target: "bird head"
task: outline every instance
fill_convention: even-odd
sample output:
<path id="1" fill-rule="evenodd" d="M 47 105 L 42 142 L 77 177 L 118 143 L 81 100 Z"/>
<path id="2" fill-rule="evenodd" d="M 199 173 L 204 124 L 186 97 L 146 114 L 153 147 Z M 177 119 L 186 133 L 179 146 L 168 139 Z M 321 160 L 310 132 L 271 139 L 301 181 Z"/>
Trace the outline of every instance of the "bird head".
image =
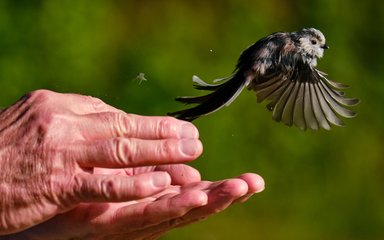
<path id="1" fill-rule="evenodd" d="M 325 39 L 325 38 L 322 32 L 314 28 L 305 28 L 295 33 L 294 34 L 294 35 L 298 43 L 298 47 L 305 56 L 309 58 L 308 60 L 312 63 L 311 64 L 315 66 L 317 63 L 316 59 L 322 57 L 324 53 L 324 50 L 329 48 L 327 44 L 326 46 Z"/>

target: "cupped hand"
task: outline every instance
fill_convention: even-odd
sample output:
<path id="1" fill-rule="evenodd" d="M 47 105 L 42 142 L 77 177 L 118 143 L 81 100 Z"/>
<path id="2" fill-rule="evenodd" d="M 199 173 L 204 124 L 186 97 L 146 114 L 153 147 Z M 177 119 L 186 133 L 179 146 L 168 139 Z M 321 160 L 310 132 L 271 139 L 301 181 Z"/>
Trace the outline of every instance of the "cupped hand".
<path id="1" fill-rule="evenodd" d="M 73 94 L 61 94 L 45 90 L 39 90 L 26 95 L 13 105 L 0 112 L 0 207 L 0 235 L 18 232 L 50 219 L 60 213 L 76 214 L 85 209 L 91 211 L 88 216 L 92 216 L 104 206 L 106 212 L 121 205 L 110 203 L 115 202 L 135 201 L 137 199 L 153 199 L 152 195 L 170 191 L 171 177 L 177 179 L 174 172 L 159 168 L 134 168 L 132 167 L 166 164 L 175 164 L 196 159 L 202 153 L 202 145 L 198 138 L 198 131 L 192 124 L 167 117 L 145 117 L 125 113 L 106 104 L 95 98 Z M 204 196 L 199 199 L 196 204 L 204 204 Z"/>
<path id="2" fill-rule="evenodd" d="M 251 195 L 264 189 L 264 183 L 262 178 L 255 174 L 248 173 L 235 178 L 215 182 L 201 181 L 199 172 L 191 167 L 181 164 L 163 166 L 126 169 L 125 173 L 117 171 L 113 174 L 138 174 L 150 171 L 165 171 L 171 176 L 172 184 L 162 191 L 149 197 L 118 203 L 84 203 L 70 211 L 59 215 L 34 227 L 9 237 L 9 239 L 109 239 L 156 239 L 165 233 L 175 228 L 183 226 L 199 221 L 224 210 L 234 203 L 246 201 Z M 94 169 L 105 173 L 106 169 Z"/>

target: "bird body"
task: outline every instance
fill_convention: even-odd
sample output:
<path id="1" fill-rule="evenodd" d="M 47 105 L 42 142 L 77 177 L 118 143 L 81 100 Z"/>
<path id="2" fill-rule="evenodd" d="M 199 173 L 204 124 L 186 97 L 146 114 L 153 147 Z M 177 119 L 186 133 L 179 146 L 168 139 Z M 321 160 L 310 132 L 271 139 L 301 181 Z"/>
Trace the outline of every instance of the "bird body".
<path id="1" fill-rule="evenodd" d="M 340 126 L 344 125 L 339 116 L 350 118 L 357 114 L 344 107 L 357 105 L 358 99 L 346 98 L 341 90 L 348 86 L 327 79 L 326 74 L 316 69 L 317 60 L 323 56 L 324 50 L 329 48 L 325 42 L 325 37 L 319 30 L 312 28 L 305 28 L 296 32 L 277 32 L 261 39 L 243 51 L 240 56 L 233 75 L 226 78 L 215 80 L 213 84 L 208 84 L 196 76 L 192 77 L 196 88 L 202 90 L 211 91 L 207 95 L 192 97 L 179 97 L 175 99 L 186 104 L 199 104 L 194 107 L 168 114 L 181 119 L 191 121 L 201 116 L 209 114 L 231 104 L 244 88 L 255 91 L 258 102 L 268 101 L 267 107 L 272 113 L 273 119 L 289 126 L 294 125 L 304 130 L 308 128 L 315 130 L 322 128 L 329 130 L 332 124 Z"/>

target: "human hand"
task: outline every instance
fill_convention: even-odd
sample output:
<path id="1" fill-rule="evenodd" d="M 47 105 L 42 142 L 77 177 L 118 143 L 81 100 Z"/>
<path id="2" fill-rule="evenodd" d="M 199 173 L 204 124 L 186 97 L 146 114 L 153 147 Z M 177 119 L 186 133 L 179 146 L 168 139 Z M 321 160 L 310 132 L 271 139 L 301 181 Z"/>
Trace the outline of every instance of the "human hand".
<path id="1" fill-rule="evenodd" d="M 169 173 L 162 171 L 132 172 L 132 174 L 123 174 L 125 169 L 140 166 L 178 163 L 190 161 L 198 157 L 202 151 L 202 146 L 198 138 L 198 131 L 192 124 L 167 117 L 145 117 L 125 113 L 110 106 L 95 98 L 73 94 L 61 94 L 43 90 L 39 90 L 26 95 L 13 105 L 0 112 L 0 207 L 0 235 L 18 232 L 75 208 L 79 208 L 79 203 L 94 202 L 121 202 L 145 198 L 169 188 L 171 181 Z M 81 208 L 88 206 L 84 203 Z"/>
<path id="2" fill-rule="evenodd" d="M 129 201 L 122 203 L 90 203 L 82 204 L 70 211 L 59 215 L 34 227 L 17 234 L 11 236 L 7 239 L 106 239 L 110 240 L 125 239 L 155 239 L 172 229 L 190 224 L 204 219 L 225 209 L 234 203 L 246 201 L 252 194 L 262 191 L 264 187 L 263 179 L 259 175 L 247 173 L 235 178 L 214 182 L 200 181 L 200 175 L 198 171 L 186 165 L 179 164 L 131 169 L 125 173 L 129 175 L 134 172 L 157 171 L 167 171 L 172 179 L 172 186 L 157 194 L 139 200 Z"/>

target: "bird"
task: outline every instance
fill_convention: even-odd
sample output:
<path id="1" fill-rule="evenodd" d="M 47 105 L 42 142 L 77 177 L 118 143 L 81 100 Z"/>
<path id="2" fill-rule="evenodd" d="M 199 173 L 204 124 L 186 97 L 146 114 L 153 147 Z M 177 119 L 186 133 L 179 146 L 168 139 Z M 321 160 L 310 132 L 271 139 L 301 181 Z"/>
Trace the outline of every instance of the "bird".
<path id="1" fill-rule="evenodd" d="M 324 51 L 329 48 L 323 33 L 319 30 L 314 28 L 303 28 L 294 32 L 275 32 L 255 42 L 241 53 L 232 75 L 214 80 L 213 83 L 208 83 L 194 75 L 192 79 L 196 89 L 208 91 L 208 94 L 200 96 L 187 96 L 177 97 L 176 100 L 185 104 L 197 104 L 196 106 L 182 110 L 168 113 L 168 115 L 187 121 L 192 121 L 200 117 L 217 111 L 223 107 L 231 104 L 245 88 L 255 91 L 258 104 L 266 100 L 266 108 L 272 112 L 272 117 L 275 121 L 283 123 L 288 126 L 295 126 L 302 130 L 310 129 L 315 130 L 323 129 L 330 130 L 332 126 L 345 126 L 341 118 L 354 118 L 357 114 L 348 108 L 359 104 L 359 99 L 346 97 L 343 89 L 350 86 L 327 79 L 327 74 L 317 69 L 317 60 L 323 57 Z"/>

